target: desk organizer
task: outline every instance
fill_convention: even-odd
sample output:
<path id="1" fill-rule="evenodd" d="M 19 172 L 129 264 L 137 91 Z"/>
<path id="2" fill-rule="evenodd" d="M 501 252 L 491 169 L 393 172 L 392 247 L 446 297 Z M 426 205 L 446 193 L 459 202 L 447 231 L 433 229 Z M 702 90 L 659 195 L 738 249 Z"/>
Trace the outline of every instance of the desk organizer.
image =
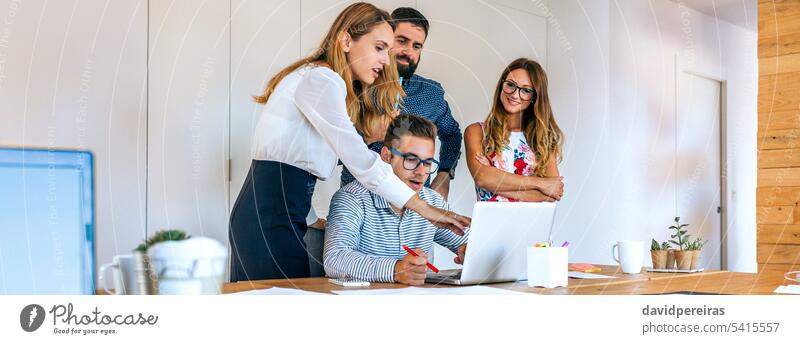
<path id="1" fill-rule="evenodd" d="M 547 288 L 566 287 L 568 283 L 568 247 L 528 247 L 527 252 L 527 275 L 529 287 L 543 287 Z"/>

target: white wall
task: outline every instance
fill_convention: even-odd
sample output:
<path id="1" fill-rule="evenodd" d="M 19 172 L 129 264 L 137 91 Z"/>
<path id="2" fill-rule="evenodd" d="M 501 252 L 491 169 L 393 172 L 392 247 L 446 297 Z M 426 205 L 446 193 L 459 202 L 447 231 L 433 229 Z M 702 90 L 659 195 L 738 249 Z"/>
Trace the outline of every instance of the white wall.
<path id="1" fill-rule="evenodd" d="M 21 147 L 83 149 L 93 151 L 95 158 L 96 250 L 99 263 L 109 261 L 113 255 L 127 253 L 145 237 L 146 129 L 147 0 L 109 2 L 101 0 L 63 1 L 26 1 L 0 0 L 0 145 Z M 25 230 L 16 228 L 0 228 L 0 232 L 14 230 Z"/>
<path id="2" fill-rule="evenodd" d="M 728 24 L 726 33 L 720 36 L 723 48 L 722 63 L 727 66 L 723 74 L 728 83 L 727 92 L 727 138 L 725 143 L 727 147 L 726 158 L 728 162 L 727 171 L 723 171 L 728 180 L 727 209 L 726 215 L 728 230 L 727 242 L 728 252 L 726 257 L 728 269 L 734 271 L 757 272 L 756 247 L 757 240 L 755 208 L 756 204 L 757 156 L 757 127 L 758 123 L 757 108 L 758 86 L 757 45 L 757 32 L 746 30 L 740 27 Z M 757 3 L 748 4 L 749 13 L 757 13 Z"/>
<path id="3" fill-rule="evenodd" d="M 550 75 L 554 111 L 567 136 L 567 149 L 562 169 L 566 184 L 565 197 L 557 215 L 557 231 L 562 238 L 571 242 L 571 260 L 604 263 L 612 263 L 610 248 L 615 240 L 634 239 L 649 242 L 650 238 L 667 238 L 670 232 L 667 228 L 680 210 L 676 209 L 675 150 L 675 56 L 680 53 L 692 70 L 719 77 L 727 82 L 727 117 L 728 205 L 725 213 L 728 227 L 728 268 L 737 271 L 755 271 L 755 212 L 756 92 L 756 33 L 710 17 L 667 0 L 651 1 L 620 0 L 616 1 L 550 1 L 550 7 L 565 34 L 568 49 L 559 46 L 560 40 L 550 34 Z"/>
<path id="4" fill-rule="evenodd" d="M 162 229 L 182 229 L 194 236 L 208 236 L 226 244 L 228 221 L 228 181 L 227 170 L 228 148 L 228 109 L 230 36 L 229 31 L 230 10 L 228 1 L 149 0 L 149 52 L 148 104 L 147 229 L 149 234 Z"/>
<path id="5" fill-rule="evenodd" d="M 614 185 L 614 177 L 618 172 L 619 161 L 612 147 L 615 134 L 609 108 L 609 11 L 608 1 L 550 1 L 548 7 L 549 12 L 548 41 L 548 57 L 550 61 L 547 71 L 550 84 L 549 91 L 555 116 L 566 137 L 563 162 L 559 167 L 565 181 L 565 193 L 557 209 L 554 240 L 570 242 L 570 261 L 607 263 L 609 259 L 610 243 L 617 234 L 624 218 L 615 199 L 617 194 Z"/>
<path id="6" fill-rule="evenodd" d="M 251 96 L 261 93 L 269 78 L 281 69 L 301 57 L 300 40 L 300 2 L 279 0 L 258 1 L 246 0 L 233 0 L 232 5 L 231 20 L 230 119 L 230 138 L 231 180 L 229 191 L 229 207 L 232 208 L 244 182 L 251 160 L 251 141 L 253 131 L 261 114 L 262 106 L 252 101 Z M 276 31 L 284 34 L 275 35 Z"/>

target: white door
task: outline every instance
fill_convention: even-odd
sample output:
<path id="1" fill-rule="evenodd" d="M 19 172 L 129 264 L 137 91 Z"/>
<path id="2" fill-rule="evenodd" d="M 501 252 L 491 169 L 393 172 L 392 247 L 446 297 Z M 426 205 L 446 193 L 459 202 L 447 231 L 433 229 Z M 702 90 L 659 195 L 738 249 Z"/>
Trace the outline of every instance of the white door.
<path id="1" fill-rule="evenodd" d="M 718 270 L 721 266 L 721 242 L 722 224 L 720 211 L 721 179 L 721 107 L 721 85 L 719 81 L 682 72 L 681 78 L 679 108 L 677 119 L 677 164 L 676 189 L 677 215 L 681 217 L 681 222 L 690 224 L 688 233 L 695 237 L 699 236 L 708 241 L 702 252 L 699 267 Z"/>
<path id="2" fill-rule="evenodd" d="M 229 1 L 153 0 L 149 2 L 149 65 L 150 69 L 148 87 L 148 148 L 147 217 L 148 234 L 164 228 L 182 229 L 195 236 L 207 236 L 227 244 L 228 216 L 228 186 L 227 169 L 228 147 L 229 41 Z"/>
<path id="3" fill-rule="evenodd" d="M 251 146 L 253 131 L 260 117 L 263 106 L 254 102 L 251 97 L 262 92 L 268 80 L 284 67 L 300 58 L 300 2 L 280 0 L 232 0 L 231 27 L 230 143 L 231 173 L 229 210 L 233 207 L 240 192 L 251 163 Z"/>

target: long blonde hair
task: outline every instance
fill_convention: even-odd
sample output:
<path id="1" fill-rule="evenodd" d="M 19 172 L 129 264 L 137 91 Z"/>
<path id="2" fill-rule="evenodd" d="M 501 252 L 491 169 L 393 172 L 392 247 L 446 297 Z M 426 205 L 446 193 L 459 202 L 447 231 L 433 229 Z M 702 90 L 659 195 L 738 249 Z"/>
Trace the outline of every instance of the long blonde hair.
<path id="1" fill-rule="evenodd" d="M 347 90 L 346 101 L 348 115 L 358 131 L 366 137 L 372 134 L 370 128 L 385 115 L 392 113 L 396 102 L 401 101 L 405 94 L 398 80 L 398 75 L 394 56 L 390 54 L 390 61 L 383 69 L 374 83 L 365 87 L 359 81 L 355 80 L 346 55 L 340 41 L 344 34 L 348 33 L 354 42 L 373 30 L 376 25 L 383 23 L 391 25 L 393 29 L 395 25 L 391 18 L 389 13 L 371 4 L 360 2 L 351 5 L 344 9 L 337 17 L 319 46 L 312 54 L 289 65 L 276 74 L 268 83 L 263 93 L 253 97 L 254 101 L 265 105 L 282 79 L 297 69 L 310 63 L 325 62 L 344 79 Z"/>
<path id="2" fill-rule="evenodd" d="M 483 153 L 488 156 L 494 153 L 499 155 L 504 146 L 508 145 L 510 132 L 508 121 L 508 115 L 500 99 L 505 79 L 511 71 L 518 69 L 525 69 L 530 76 L 535 92 L 535 102 L 526 108 L 521 115 L 521 124 L 524 135 L 536 158 L 535 175 L 543 178 L 551 158 L 555 158 L 557 162 L 561 162 L 564 135 L 554 119 L 547 90 L 547 76 L 540 64 L 533 60 L 525 58 L 519 58 L 510 63 L 504 70 L 497 84 L 494 96 L 495 101 L 485 123 Z"/>

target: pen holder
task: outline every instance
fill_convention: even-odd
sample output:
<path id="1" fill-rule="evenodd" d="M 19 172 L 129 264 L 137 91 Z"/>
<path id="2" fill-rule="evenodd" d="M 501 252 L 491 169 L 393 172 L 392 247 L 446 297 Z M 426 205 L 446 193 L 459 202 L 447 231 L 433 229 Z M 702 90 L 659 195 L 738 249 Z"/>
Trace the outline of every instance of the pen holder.
<path id="1" fill-rule="evenodd" d="M 562 287 L 566 287 L 568 283 L 568 247 L 528 247 L 527 252 L 527 274 L 529 287 L 543 287 L 547 288 Z"/>

